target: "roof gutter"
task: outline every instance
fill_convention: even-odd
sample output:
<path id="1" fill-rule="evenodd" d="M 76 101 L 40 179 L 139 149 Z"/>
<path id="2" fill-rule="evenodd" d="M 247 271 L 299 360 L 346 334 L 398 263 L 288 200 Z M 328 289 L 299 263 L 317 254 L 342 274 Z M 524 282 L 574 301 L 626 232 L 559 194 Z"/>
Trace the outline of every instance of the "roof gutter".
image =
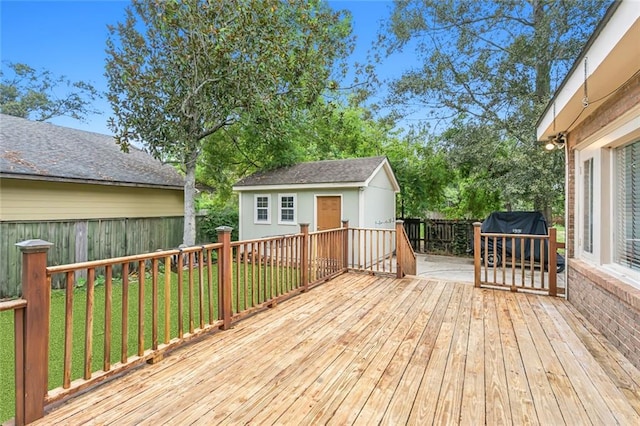
<path id="1" fill-rule="evenodd" d="M 4 173 L 0 172 L 0 179 L 9 179 L 52 182 L 82 184 L 87 184 L 111 186 L 136 187 L 142 188 L 161 189 L 183 190 L 184 186 L 172 185 L 165 185 L 144 183 L 111 181 L 84 179 L 77 179 L 60 177 L 10 173 Z"/>

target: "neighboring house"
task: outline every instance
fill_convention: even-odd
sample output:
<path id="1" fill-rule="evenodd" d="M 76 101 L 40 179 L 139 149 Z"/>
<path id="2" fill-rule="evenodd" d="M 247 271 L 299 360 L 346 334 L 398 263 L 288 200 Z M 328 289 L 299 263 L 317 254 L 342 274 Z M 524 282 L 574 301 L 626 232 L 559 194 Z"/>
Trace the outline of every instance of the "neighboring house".
<path id="1" fill-rule="evenodd" d="M 181 242 L 183 209 L 183 178 L 173 167 L 163 164 L 141 150 L 131 147 L 130 153 L 122 152 L 113 137 L 0 114 L 0 228 L 2 235 L 0 246 L 0 272 L 0 293 L 0 297 L 7 294 L 7 289 L 18 289 L 15 274 L 19 272 L 18 249 L 13 245 L 23 239 L 41 238 L 54 243 L 48 259 L 53 263 L 68 263 L 149 251 L 159 248 L 175 247 Z M 11 269 L 13 273 L 7 274 L 6 269 Z"/>
<path id="2" fill-rule="evenodd" d="M 395 195 L 400 189 L 394 174 L 386 157 L 363 158 L 310 162 L 254 174 L 241 180 L 232 188 L 239 193 L 239 234 L 241 240 L 295 233 L 299 233 L 299 224 L 308 223 L 311 231 L 341 228 L 341 220 L 348 220 L 350 227 L 385 229 L 395 229 Z"/>
<path id="3" fill-rule="evenodd" d="M 568 300 L 623 352 L 628 359 L 640 368 L 640 10 L 638 2 L 625 0 L 613 3 L 539 121 L 537 130 L 538 140 L 545 141 L 552 139 L 566 140 L 567 168 L 566 188 L 567 200 L 567 214 Z"/>

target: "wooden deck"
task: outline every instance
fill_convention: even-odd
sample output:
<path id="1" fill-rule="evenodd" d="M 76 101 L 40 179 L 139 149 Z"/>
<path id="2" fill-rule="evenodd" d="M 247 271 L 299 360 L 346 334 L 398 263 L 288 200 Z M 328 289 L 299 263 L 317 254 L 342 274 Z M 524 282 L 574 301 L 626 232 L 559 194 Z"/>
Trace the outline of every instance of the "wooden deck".
<path id="1" fill-rule="evenodd" d="M 640 424 L 640 373 L 563 299 L 475 288 L 470 284 L 407 278 L 401 280 L 349 273 L 243 321 L 230 330 L 217 333 L 169 354 L 162 362 L 142 367 L 55 408 L 37 424 L 293 424 L 451 424 L 636 425 Z"/>

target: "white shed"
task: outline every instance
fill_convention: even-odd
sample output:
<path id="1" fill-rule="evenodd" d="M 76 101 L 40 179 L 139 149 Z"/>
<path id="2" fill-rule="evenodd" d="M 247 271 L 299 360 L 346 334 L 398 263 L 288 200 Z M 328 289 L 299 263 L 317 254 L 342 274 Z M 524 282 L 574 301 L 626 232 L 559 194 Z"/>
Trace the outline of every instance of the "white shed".
<path id="1" fill-rule="evenodd" d="M 342 220 L 348 220 L 351 227 L 382 229 L 395 229 L 395 195 L 401 190 L 386 156 L 310 162 L 273 170 L 255 173 L 237 182 L 232 189 L 239 193 L 239 238 L 245 240 L 299 232 L 299 223 L 308 223 L 311 231 L 339 228 Z"/>

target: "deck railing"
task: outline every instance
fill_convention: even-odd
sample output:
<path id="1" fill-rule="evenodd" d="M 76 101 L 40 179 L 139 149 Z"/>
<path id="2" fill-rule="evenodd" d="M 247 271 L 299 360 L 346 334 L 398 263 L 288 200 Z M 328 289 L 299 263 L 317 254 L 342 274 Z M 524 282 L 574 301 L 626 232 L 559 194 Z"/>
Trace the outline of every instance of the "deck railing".
<path id="1" fill-rule="evenodd" d="M 396 231 L 397 235 L 397 245 L 398 257 L 401 270 L 398 275 L 399 279 L 404 274 L 411 275 L 415 275 L 417 270 L 416 263 L 416 256 L 404 227 L 400 226 Z"/>
<path id="2" fill-rule="evenodd" d="M 558 243 L 556 237 L 556 228 L 549 228 L 548 235 L 503 234 L 497 233 L 481 233 L 481 223 L 474 223 L 474 282 L 476 287 L 498 287 L 507 288 L 512 291 L 527 291 L 546 294 L 554 296 L 564 292 L 564 288 L 558 288 L 558 282 L 557 249 L 564 248 L 564 243 Z"/>
<path id="3" fill-rule="evenodd" d="M 15 408 L 15 424 L 19 425 L 25 423 L 25 406 L 24 408 L 25 399 L 23 396 L 25 393 L 24 385 L 25 363 L 24 349 L 25 323 L 27 303 L 25 299 L 17 299 L 19 300 L 0 301 L 0 312 L 7 311 L 14 311 L 14 359 L 15 369 L 14 375 L 15 383 L 15 396 L 14 400 Z M 7 377 L 2 380 L 8 380 Z"/>
<path id="4" fill-rule="evenodd" d="M 25 424 L 42 417 L 45 406 L 145 362 L 152 363 L 159 361 L 167 351 L 212 330 L 228 329 L 232 323 L 315 286 L 349 270 L 402 275 L 415 272 L 415 255 L 408 243 L 400 220 L 395 230 L 349 228 L 346 221 L 340 229 L 309 233 L 308 225 L 302 225 L 298 234 L 244 241 L 230 242 L 231 227 L 218 227 L 218 243 L 109 259 L 46 267 L 46 255 L 51 243 L 35 240 L 18 244 L 23 252 L 23 299 L 0 303 L 0 310 L 15 310 L 16 424 Z M 51 294 L 52 279 L 64 281 L 65 289 Z M 49 377 L 49 362 L 56 364 L 52 371 L 60 371 L 60 377 Z M 52 297 L 57 298 L 60 303 L 51 304 Z M 53 305 L 57 312 L 50 313 Z"/>

